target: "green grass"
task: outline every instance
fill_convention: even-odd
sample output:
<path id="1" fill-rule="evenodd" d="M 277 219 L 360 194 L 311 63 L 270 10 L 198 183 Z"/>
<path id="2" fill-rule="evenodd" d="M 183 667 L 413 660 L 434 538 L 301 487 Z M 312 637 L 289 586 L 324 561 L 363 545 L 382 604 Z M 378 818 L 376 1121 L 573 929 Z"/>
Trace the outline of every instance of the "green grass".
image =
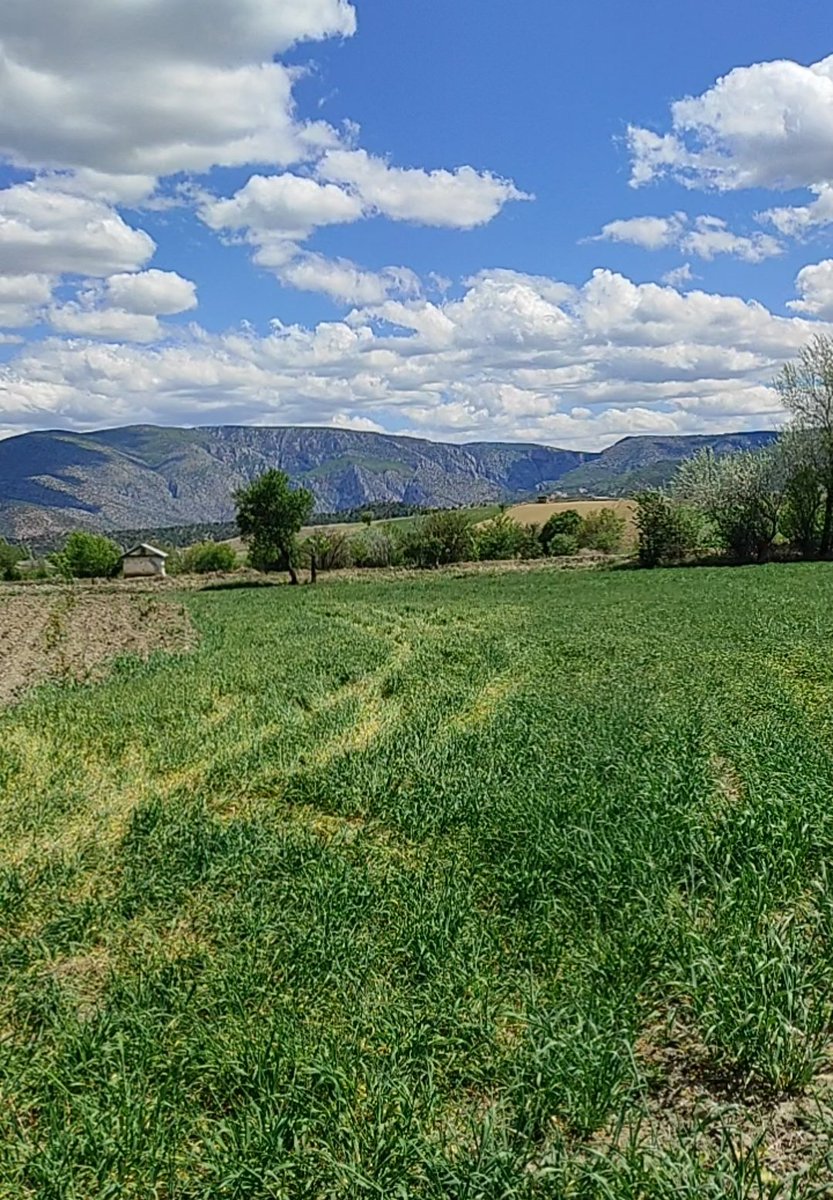
<path id="1" fill-rule="evenodd" d="M 185 598 L 203 641 L 190 657 L 121 663 L 104 685 L 44 688 L 0 716 L 0 1190 L 2 1198 L 178 1197 L 195 1200 L 317 1197 L 618 1198 L 807 1196 L 831 1184 L 829 1109 L 820 1101 L 801 1177 L 743 1123 L 816 1090 L 831 1033 L 833 904 L 827 876 L 833 847 L 833 619 L 831 566 L 799 565 L 740 569 L 602 573 L 560 572 L 191 594 Z M 672 1070 L 721 1100 L 706 1113 L 664 1113 L 658 1100 Z"/>

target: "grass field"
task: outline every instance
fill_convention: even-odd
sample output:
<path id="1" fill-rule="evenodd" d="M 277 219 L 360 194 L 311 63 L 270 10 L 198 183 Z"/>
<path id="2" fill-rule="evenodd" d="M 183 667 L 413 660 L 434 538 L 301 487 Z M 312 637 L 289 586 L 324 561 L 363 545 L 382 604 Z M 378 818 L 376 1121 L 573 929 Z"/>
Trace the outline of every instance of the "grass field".
<path id="1" fill-rule="evenodd" d="M 189 655 L 120 661 L 103 684 L 42 687 L 0 713 L 0 1193 L 4 1200 L 347 1198 L 740 1198 L 828 1194 L 833 1181 L 831 1087 L 833 775 L 833 568 L 825 564 L 647 572 L 543 572 L 182 595 L 201 640 Z"/>

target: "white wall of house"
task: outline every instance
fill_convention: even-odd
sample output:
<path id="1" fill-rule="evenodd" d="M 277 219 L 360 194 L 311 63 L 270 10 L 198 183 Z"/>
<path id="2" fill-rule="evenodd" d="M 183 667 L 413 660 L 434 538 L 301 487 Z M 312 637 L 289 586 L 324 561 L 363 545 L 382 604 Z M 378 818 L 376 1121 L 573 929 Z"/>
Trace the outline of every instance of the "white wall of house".
<path id="1" fill-rule="evenodd" d="M 127 556 L 122 560 L 123 578 L 158 576 L 165 576 L 165 560 L 157 557 L 141 556 Z"/>

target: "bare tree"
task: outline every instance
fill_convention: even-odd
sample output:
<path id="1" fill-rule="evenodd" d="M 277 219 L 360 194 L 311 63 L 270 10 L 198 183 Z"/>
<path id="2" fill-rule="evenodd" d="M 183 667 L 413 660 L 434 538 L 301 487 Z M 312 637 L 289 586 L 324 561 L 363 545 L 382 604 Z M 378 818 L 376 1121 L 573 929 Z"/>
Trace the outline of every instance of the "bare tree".
<path id="1" fill-rule="evenodd" d="M 783 404 L 790 414 L 792 427 L 806 436 L 808 446 L 812 446 L 812 456 L 808 465 L 817 471 L 819 483 L 824 492 L 824 508 L 819 550 L 821 556 L 829 555 L 833 541 L 833 337 L 818 333 L 801 351 L 796 361 L 785 365 L 775 383 Z"/>

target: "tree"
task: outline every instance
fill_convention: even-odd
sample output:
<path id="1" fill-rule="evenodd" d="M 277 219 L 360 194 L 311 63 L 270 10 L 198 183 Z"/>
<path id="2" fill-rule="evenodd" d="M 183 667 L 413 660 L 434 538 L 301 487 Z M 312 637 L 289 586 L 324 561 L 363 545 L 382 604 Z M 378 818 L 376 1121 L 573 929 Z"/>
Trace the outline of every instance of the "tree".
<path id="1" fill-rule="evenodd" d="M 818 549 L 822 557 L 829 555 L 833 546 L 833 337 L 819 333 L 801 351 L 796 361 L 784 365 L 775 383 L 783 405 L 790 414 L 792 428 L 805 434 L 812 442 L 819 483 L 824 493 L 822 523 Z"/>
<path id="2" fill-rule="evenodd" d="M 661 491 L 648 491 L 637 496 L 636 522 L 638 533 L 638 555 L 640 564 L 646 567 L 654 567 L 662 564 L 677 562 L 693 549 L 696 541 L 695 532 L 689 513 L 679 504 L 673 504 Z"/>
<path id="3" fill-rule="evenodd" d="M 784 495 L 783 467 L 779 455 L 771 449 L 716 456 L 707 448 L 681 464 L 673 482 L 673 494 L 676 499 L 690 504 L 705 515 L 712 524 L 723 547 L 736 559 L 761 561 L 767 558 L 778 529 L 778 523 Z"/>
<path id="4" fill-rule="evenodd" d="M 551 542 L 556 536 L 565 537 L 574 541 L 577 550 L 579 534 L 582 526 L 582 520 L 580 514 L 575 509 L 567 509 L 551 515 L 542 528 L 540 538 L 545 553 L 554 553 L 551 549 Z M 559 553 L 564 554 L 563 548 Z"/>
<path id="5" fill-rule="evenodd" d="M 237 522 L 242 538 L 248 543 L 250 563 L 257 569 L 263 571 L 287 571 L 293 584 L 299 583 L 295 568 L 297 550 L 297 535 L 302 526 L 310 517 L 314 504 L 314 495 L 305 488 L 291 488 L 287 474 L 277 469 L 270 469 L 247 486 L 238 490 L 234 495 Z"/>
<path id="6" fill-rule="evenodd" d="M 61 573 L 71 578 L 108 578 L 115 574 L 121 560 L 121 549 L 115 542 L 103 535 L 82 531 L 75 531 L 69 535 L 62 551 L 53 556 L 52 560 Z"/>
<path id="7" fill-rule="evenodd" d="M 790 543 L 803 557 L 812 558 L 820 552 L 825 490 L 822 484 L 823 463 L 818 444 L 813 435 L 796 429 L 787 429 L 779 439 L 776 450 L 781 462 L 785 483 L 784 504 L 780 520 L 781 531 Z"/>

